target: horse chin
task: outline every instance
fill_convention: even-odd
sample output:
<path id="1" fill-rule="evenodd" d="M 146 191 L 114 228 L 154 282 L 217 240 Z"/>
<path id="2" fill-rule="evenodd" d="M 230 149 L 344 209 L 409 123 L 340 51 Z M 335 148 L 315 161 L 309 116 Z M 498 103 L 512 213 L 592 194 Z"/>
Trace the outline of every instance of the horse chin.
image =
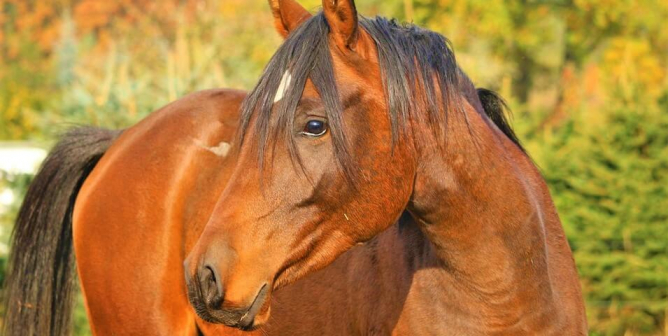
<path id="1" fill-rule="evenodd" d="M 207 306 L 194 288 L 188 288 L 188 297 L 192 307 L 199 318 L 206 322 L 214 324 L 222 324 L 226 326 L 246 331 L 250 331 L 258 329 L 268 321 L 270 314 L 271 288 L 267 285 L 264 285 L 257 294 L 251 305 L 245 308 L 227 308 L 213 309 Z"/>
<path id="2" fill-rule="evenodd" d="M 222 324 L 228 327 L 236 328 L 245 331 L 253 331 L 263 326 L 269 320 L 271 307 L 269 301 L 268 301 L 263 304 L 256 316 L 246 317 L 247 311 L 231 312 L 219 310 L 210 310 L 205 308 L 201 309 L 195 308 L 195 312 L 199 318 L 208 323 L 215 324 Z"/>

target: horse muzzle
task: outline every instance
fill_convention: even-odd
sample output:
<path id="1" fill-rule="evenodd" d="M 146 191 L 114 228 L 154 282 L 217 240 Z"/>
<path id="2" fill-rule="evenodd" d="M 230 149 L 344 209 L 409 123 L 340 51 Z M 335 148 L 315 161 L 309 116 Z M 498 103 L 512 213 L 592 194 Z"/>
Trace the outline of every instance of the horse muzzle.
<path id="1" fill-rule="evenodd" d="M 253 330 L 265 323 L 269 316 L 269 309 L 270 285 L 266 283 L 262 284 L 252 299 L 244 301 L 251 303 L 244 305 L 237 303 L 226 301 L 225 287 L 221 278 L 215 267 L 205 264 L 198 266 L 196 272 L 191 272 L 187 266 L 188 262 L 186 262 L 185 272 L 188 298 L 196 313 L 201 319 L 209 323 L 220 324 L 244 330 Z"/>

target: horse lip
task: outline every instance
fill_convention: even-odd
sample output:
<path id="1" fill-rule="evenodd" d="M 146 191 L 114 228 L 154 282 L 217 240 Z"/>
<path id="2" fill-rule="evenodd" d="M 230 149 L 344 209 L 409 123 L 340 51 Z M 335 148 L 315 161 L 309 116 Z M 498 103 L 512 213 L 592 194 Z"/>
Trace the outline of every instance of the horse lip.
<path id="1" fill-rule="evenodd" d="M 241 310 L 225 311 L 221 309 L 212 309 L 204 303 L 199 287 L 193 283 L 191 276 L 187 271 L 185 275 L 187 286 L 187 296 L 197 315 L 203 320 L 210 323 L 219 324 L 223 324 L 230 327 L 235 327 L 244 330 L 253 330 L 255 317 L 261 308 L 263 307 L 268 295 L 269 287 L 267 283 L 264 283 L 256 295 L 252 303 L 245 311 Z"/>
<path id="2" fill-rule="evenodd" d="M 226 313 L 220 310 L 212 310 L 205 304 L 199 287 L 191 281 L 192 277 L 186 271 L 187 287 L 187 296 L 196 314 L 204 321 L 215 324 L 223 324 L 229 326 L 235 326 L 239 321 L 243 313 L 239 312 L 230 314 L 231 313 Z"/>
<path id="3" fill-rule="evenodd" d="M 256 315 L 263 306 L 267 298 L 269 288 L 266 282 L 258 292 L 253 302 L 248 309 L 243 315 L 240 319 L 238 324 L 241 329 L 246 330 L 252 328 Z"/>

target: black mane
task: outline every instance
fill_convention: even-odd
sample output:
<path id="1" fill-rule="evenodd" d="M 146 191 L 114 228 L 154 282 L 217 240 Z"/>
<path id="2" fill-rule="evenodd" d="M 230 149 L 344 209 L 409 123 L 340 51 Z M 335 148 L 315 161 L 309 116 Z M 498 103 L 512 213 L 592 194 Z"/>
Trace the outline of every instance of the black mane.
<path id="1" fill-rule="evenodd" d="M 526 151 L 521 144 L 521 143 L 514 131 L 510 125 L 507 115 L 510 114 L 510 110 L 504 99 L 495 92 L 484 88 L 478 88 L 477 93 L 485 113 L 509 139 L 513 141 L 522 151 L 526 153 Z"/>
<path id="2" fill-rule="evenodd" d="M 461 74 L 449 41 L 440 34 L 410 24 L 402 25 L 393 20 L 378 17 L 371 19 L 360 17 L 360 23 L 373 39 L 378 50 L 379 62 L 389 107 L 393 142 L 406 133 L 409 117 L 426 122 L 440 135 L 446 130 L 448 110 L 461 111 L 461 100 L 462 82 L 472 86 L 467 78 Z M 306 81 L 309 77 L 320 94 L 327 116 L 336 156 L 346 176 L 352 179 L 355 174 L 342 125 L 343 110 L 336 84 L 328 41 L 329 26 L 321 12 L 307 21 L 291 34 L 268 63 L 257 85 L 244 102 L 242 109 L 242 118 L 239 134 L 239 143 L 243 143 L 251 118 L 255 117 L 260 165 L 263 161 L 267 140 L 278 136 L 281 129 L 292 129 L 296 108 L 303 92 Z M 486 115 L 514 142 L 521 147 L 504 114 L 505 103 L 493 92 L 479 89 L 478 93 Z M 274 99 L 284 74 L 289 69 L 292 79 L 275 111 L 277 124 L 270 126 Z M 300 160 L 296 153 L 294 140 L 290 132 L 284 132 L 292 158 Z"/>

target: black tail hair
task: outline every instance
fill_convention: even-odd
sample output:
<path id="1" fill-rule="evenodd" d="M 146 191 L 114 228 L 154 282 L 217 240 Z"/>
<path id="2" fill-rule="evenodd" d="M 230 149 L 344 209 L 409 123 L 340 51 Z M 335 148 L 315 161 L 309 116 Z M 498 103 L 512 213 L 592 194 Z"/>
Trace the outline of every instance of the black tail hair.
<path id="1" fill-rule="evenodd" d="M 506 115 L 511 113 L 509 108 L 504 99 L 495 92 L 484 88 L 478 88 L 477 90 L 478 96 L 482 104 L 485 113 L 504 134 L 510 139 L 524 152 L 527 153 L 511 126 Z"/>
<path id="2" fill-rule="evenodd" d="M 72 235 L 72 212 L 75 199 L 83 182 L 120 132 L 90 127 L 85 127 L 72 130 L 65 134 L 46 158 L 30 186 L 19 212 L 12 236 L 12 249 L 10 253 L 7 276 L 4 286 L 5 299 L 4 336 L 30 335 L 49 335 L 54 336 L 69 335 L 71 331 L 73 300 L 76 287 L 76 282 Z"/>

